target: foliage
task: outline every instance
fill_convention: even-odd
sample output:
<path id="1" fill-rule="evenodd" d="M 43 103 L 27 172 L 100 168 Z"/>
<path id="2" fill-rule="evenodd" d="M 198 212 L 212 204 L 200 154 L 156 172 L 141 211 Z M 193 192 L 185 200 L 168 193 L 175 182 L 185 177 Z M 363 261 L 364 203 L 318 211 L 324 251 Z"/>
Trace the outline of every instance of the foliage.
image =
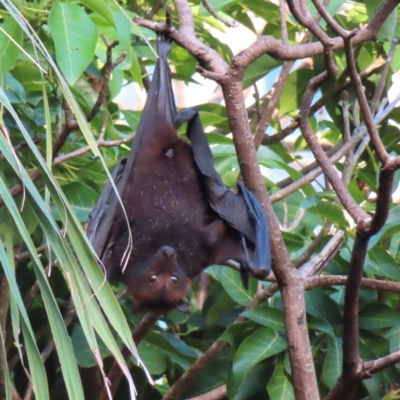
<path id="1" fill-rule="evenodd" d="M 132 23 L 132 17 L 150 12 L 156 2 L 146 0 L 132 3 L 103 0 L 57 1 L 36 0 L 31 2 L 2 0 L 0 31 L 0 92 L 1 114 L 0 153 L 0 260 L 1 268 L 0 327 L 0 397 L 10 399 L 26 398 L 49 399 L 98 399 L 103 383 L 102 369 L 107 374 L 115 359 L 124 364 L 119 347 L 128 346 L 135 356 L 130 333 L 144 317 L 144 312 L 133 313 L 133 304 L 120 282 L 105 282 L 85 236 L 84 225 L 109 175 L 105 167 L 112 169 L 121 156 L 128 154 L 131 135 L 135 130 L 141 113 L 120 109 L 115 99 L 127 82 L 134 82 L 138 94 L 145 88 L 144 72 L 155 64 L 155 34 Z M 248 292 L 242 287 L 239 273 L 222 265 L 208 268 L 210 280 L 204 305 L 197 300 L 198 282 L 189 294 L 190 312 L 172 311 L 164 314 L 138 345 L 139 357 L 127 360 L 140 399 L 158 399 L 217 339 L 229 343 L 182 394 L 184 400 L 226 385 L 228 399 L 295 399 L 280 293 L 270 281 L 259 284 L 252 278 Z M 323 272 L 330 275 L 348 275 L 356 228 L 325 179 L 309 180 L 298 189 L 279 197 L 289 178 L 296 181 L 307 172 L 298 170 L 313 158 L 298 129 L 287 130 L 286 140 L 273 140 L 295 121 L 308 81 L 326 68 L 321 57 L 315 57 L 312 70 L 306 63 L 298 63 L 291 71 L 281 95 L 276 118 L 267 129 L 268 136 L 258 151 L 258 160 L 271 198 L 280 199 L 273 204 L 291 260 L 298 261 L 311 246 L 309 257 L 318 255 L 338 229 L 344 231 L 344 243 Z M 342 370 L 344 286 L 338 283 L 306 291 L 307 321 L 320 394 L 323 398 L 336 383 Z M 360 289 L 359 344 L 363 359 L 372 360 L 400 350 L 399 289 L 390 291 Z M 400 209 L 395 195 L 384 228 L 370 240 L 364 271 L 365 277 L 399 282 Z M 233 186 L 240 173 L 224 105 L 208 103 L 198 106 L 215 156 L 215 165 L 227 185 Z M 212 8 L 257 33 L 263 20 L 263 34 L 281 39 L 280 12 L 275 1 L 264 0 L 212 1 Z M 377 39 L 356 48 L 358 66 L 367 97 L 372 98 L 381 77 L 383 60 L 389 55 L 392 39 L 399 34 L 398 14 L 391 14 L 380 31 Z M 344 126 L 340 79 L 324 84 L 315 99 L 323 98 L 321 113 L 314 112 L 309 119 L 316 136 L 330 149 L 343 141 Z M 349 174 L 348 187 L 353 198 L 368 214 L 373 212 L 380 168 L 373 146 L 367 144 L 352 169 L 340 158 L 336 168 Z M 369 22 L 384 1 L 353 1 L 331 0 L 328 10 L 347 31 Z M 229 62 L 234 52 L 212 32 L 230 33 L 197 0 L 191 3 L 197 36 Z M 258 103 L 264 104 L 265 95 L 284 63 L 265 54 L 250 65 L 243 78 L 246 89 L 258 83 Z M 375 374 L 357 387 L 355 398 L 395 398 L 400 371 L 397 364 Z M 379 133 L 389 155 L 399 155 L 399 109 L 395 109 L 377 121 Z M 170 57 L 176 79 L 194 85 L 196 60 L 175 44 Z M 118 41 L 111 51 L 114 61 L 125 51 L 125 57 L 113 68 L 106 99 L 96 108 L 109 42 Z M 354 87 L 347 84 L 351 131 L 359 129 L 360 117 Z M 292 17 L 287 17 L 288 41 L 294 45 L 304 30 Z M 400 70 L 400 50 L 396 48 L 385 85 L 385 97 L 393 76 Z M 133 398 L 133 383 L 126 379 L 120 384 L 115 399 Z M 268 300 L 249 308 L 260 288 L 271 289 Z M 347 67 L 343 49 L 333 54 L 341 75 Z M 254 132 L 260 106 L 248 106 Z M 152 388 L 139 364 L 141 359 L 156 382 Z M 154 20 L 164 22 L 163 9 L 154 16 Z M 398 187 L 400 175 L 395 173 L 394 190 Z M 95 115 L 88 123 L 86 117 L 95 108 Z M 323 21 L 321 27 L 335 37 Z M 173 25 L 179 24 L 173 13 Z"/>

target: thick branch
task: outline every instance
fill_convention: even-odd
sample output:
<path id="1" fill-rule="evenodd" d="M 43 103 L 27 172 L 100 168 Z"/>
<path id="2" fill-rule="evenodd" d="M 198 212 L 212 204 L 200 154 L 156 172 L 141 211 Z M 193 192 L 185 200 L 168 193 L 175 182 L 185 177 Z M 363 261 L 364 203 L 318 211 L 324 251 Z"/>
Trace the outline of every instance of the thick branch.
<path id="1" fill-rule="evenodd" d="M 311 276 L 307 278 L 305 286 L 305 290 L 310 290 L 317 287 L 325 287 L 342 285 L 346 285 L 348 280 L 348 276 L 342 275 L 322 275 L 320 276 Z M 363 278 L 362 277 L 360 285 L 363 288 L 380 291 L 385 291 L 393 293 L 400 293 L 400 283 L 398 282 L 379 280 L 375 279 Z"/>

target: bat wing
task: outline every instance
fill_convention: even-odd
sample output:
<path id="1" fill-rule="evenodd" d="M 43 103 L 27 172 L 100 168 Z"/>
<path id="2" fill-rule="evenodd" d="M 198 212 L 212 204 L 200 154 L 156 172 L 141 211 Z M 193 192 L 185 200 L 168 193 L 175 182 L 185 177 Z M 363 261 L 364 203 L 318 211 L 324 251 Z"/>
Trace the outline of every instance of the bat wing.
<path id="1" fill-rule="evenodd" d="M 134 165 L 139 151 L 143 151 L 146 146 L 151 147 L 158 138 L 153 134 L 160 131 L 160 126 L 163 127 L 162 133 L 176 137 L 176 133 L 173 122 L 176 114 L 176 108 L 173 95 L 170 70 L 167 57 L 171 49 L 171 41 L 166 37 L 160 37 L 157 43 L 159 57 L 156 64 L 146 102 L 131 148 L 128 158 L 121 161 L 114 171 L 113 176 L 121 198 L 124 199 L 124 189 L 128 186 L 127 182 L 133 173 Z M 89 218 L 88 236 L 98 256 L 103 262 L 108 249 L 112 243 L 113 231 L 113 223 L 120 207 L 118 199 L 112 186 L 109 182 L 105 187 Z"/>
<path id="2" fill-rule="evenodd" d="M 117 202 L 117 197 L 111 182 L 107 182 L 95 206 L 89 216 L 87 235 L 97 255 L 102 259 L 104 251 L 108 244 L 110 238 L 112 221 L 115 212 L 110 212 Z M 123 176 L 127 159 L 123 157 L 113 171 L 111 175 L 115 185 L 120 193 L 122 175 Z"/>
<path id="3" fill-rule="evenodd" d="M 238 231 L 242 233 L 246 239 L 252 242 L 255 247 L 254 259 L 252 261 L 250 266 L 255 274 L 260 272 L 259 276 L 266 276 L 270 271 L 271 262 L 269 237 L 268 218 L 256 196 L 243 185 L 239 182 L 240 194 L 236 194 L 231 191 L 224 185 L 220 176 L 215 169 L 213 165 L 213 158 L 197 110 L 193 108 L 182 110 L 175 119 L 175 124 L 178 128 L 182 123 L 187 122 L 187 135 L 191 142 L 194 156 L 195 162 L 203 177 L 208 193 L 209 204 L 215 212 L 230 225 Z"/>

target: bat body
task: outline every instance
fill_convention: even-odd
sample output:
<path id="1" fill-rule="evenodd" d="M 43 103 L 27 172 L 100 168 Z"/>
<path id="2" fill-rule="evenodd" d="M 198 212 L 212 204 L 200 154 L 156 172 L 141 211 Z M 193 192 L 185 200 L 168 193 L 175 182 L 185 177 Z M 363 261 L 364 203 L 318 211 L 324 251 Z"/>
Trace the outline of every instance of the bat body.
<path id="1" fill-rule="evenodd" d="M 229 259 L 238 260 L 242 267 L 242 280 L 247 286 L 248 270 L 261 280 L 268 275 L 270 268 L 268 225 L 267 217 L 255 196 L 241 184 L 239 194 L 235 194 L 226 188 L 213 166 L 212 156 L 196 109 L 187 109 L 176 115 L 167 56 L 171 47 L 168 41 L 161 40 L 158 44 L 159 58 L 153 77 L 146 104 L 128 159 L 122 160 L 113 173 L 113 178 L 125 209 L 125 214 L 110 184 L 106 185 L 89 219 L 88 236 L 108 273 L 125 266 L 124 280 L 137 305 L 153 309 L 169 309 L 184 306 L 187 288 L 193 278 L 209 265 L 221 263 Z M 191 144 L 178 137 L 176 128 L 187 121 L 187 135 Z"/>

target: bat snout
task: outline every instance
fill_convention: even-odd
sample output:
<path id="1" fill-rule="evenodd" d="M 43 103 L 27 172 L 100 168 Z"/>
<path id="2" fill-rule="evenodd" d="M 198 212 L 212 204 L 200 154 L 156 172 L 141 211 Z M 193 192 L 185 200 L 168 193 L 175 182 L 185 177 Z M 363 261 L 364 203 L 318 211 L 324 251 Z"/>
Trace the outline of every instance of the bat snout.
<path id="1" fill-rule="evenodd" d="M 165 258 L 168 259 L 176 258 L 176 253 L 174 248 L 169 246 L 164 246 L 160 249 Z"/>

